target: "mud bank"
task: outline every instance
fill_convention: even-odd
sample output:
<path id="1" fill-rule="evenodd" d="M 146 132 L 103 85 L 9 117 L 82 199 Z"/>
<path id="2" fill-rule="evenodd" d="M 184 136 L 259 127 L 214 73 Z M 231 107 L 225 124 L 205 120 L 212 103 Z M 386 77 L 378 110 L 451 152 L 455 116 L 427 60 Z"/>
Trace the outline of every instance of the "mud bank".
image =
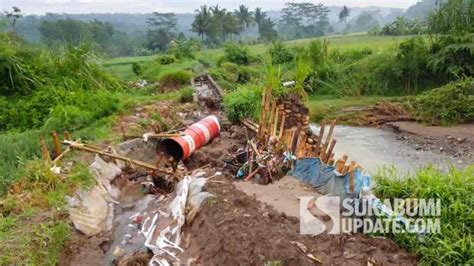
<path id="1" fill-rule="evenodd" d="M 191 226 L 185 229 L 191 236 L 189 248 L 197 259 L 197 262 L 206 265 L 261 265 L 266 263 L 275 262 L 287 265 L 311 265 L 318 264 L 347 265 L 416 265 L 415 257 L 397 246 L 392 240 L 385 238 L 375 238 L 360 234 L 348 235 L 328 235 L 308 236 L 299 234 L 299 222 L 297 218 L 278 211 L 267 204 L 262 202 L 260 197 L 250 196 L 239 190 L 230 181 L 230 177 L 221 177 L 205 186 L 207 190 L 217 196 L 215 200 L 206 204 Z M 298 246 L 296 242 L 304 245 L 308 250 L 305 254 Z M 307 257 L 308 253 L 313 254 L 316 260 Z"/>

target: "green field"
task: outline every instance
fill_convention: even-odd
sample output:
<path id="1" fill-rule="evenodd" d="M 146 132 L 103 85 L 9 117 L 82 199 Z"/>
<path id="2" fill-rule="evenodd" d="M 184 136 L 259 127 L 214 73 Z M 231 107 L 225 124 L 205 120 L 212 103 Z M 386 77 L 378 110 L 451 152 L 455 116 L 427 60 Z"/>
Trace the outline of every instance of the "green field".
<path id="1" fill-rule="evenodd" d="M 403 40 L 408 38 L 411 36 L 371 36 L 359 34 L 353 34 L 345 36 L 339 35 L 318 38 L 302 39 L 283 42 L 289 46 L 302 46 L 307 44 L 311 41 L 317 39 L 324 39 L 328 41 L 330 50 L 338 50 L 342 51 L 355 50 L 361 50 L 366 48 L 377 51 L 393 48 Z M 136 76 L 132 71 L 132 63 L 146 63 L 156 57 L 154 56 L 138 56 L 136 57 L 123 57 L 106 60 L 103 64 L 107 71 L 125 80 L 135 80 Z M 217 49 L 205 49 L 199 52 L 196 61 L 185 61 L 180 67 L 175 64 L 168 66 L 164 66 L 162 70 L 166 70 L 170 68 L 179 69 L 190 69 L 196 66 L 201 61 L 215 64 L 219 58 L 223 56 L 224 53 L 222 48 Z M 267 51 L 269 45 L 261 44 L 248 46 L 250 51 L 253 55 L 264 55 Z"/>

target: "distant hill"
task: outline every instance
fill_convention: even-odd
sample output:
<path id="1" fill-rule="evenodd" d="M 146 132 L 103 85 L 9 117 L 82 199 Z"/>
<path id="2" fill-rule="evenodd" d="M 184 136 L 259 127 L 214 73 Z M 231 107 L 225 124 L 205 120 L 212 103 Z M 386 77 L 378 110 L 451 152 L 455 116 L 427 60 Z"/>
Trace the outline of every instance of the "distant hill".
<path id="1" fill-rule="evenodd" d="M 35 15 L 25 16 L 18 21 L 18 31 L 26 37 L 30 41 L 37 41 L 40 39 L 38 28 L 42 20 L 55 20 L 69 18 L 85 21 L 91 21 L 95 19 L 100 21 L 109 22 L 118 30 L 136 36 L 141 36 L 146 33 L 147 28 L 146 19 L 152 16 L 152 14 L 112 13 L 106 14 L 102 13 L 80 14 L 55 14 L 49 13 L 41 16 Z M 387 22 L 391 22 L 398 15 L 403 13 L 402 9 L 379 7 L 368 7 L 364 8 L 351 8 L 351 14 L 348 21 L 355 18 L 364 11 L 374 11 L 379 10 L 380 15 L 379 19 L 379 23 L 383 24 Z M 194 19 L 194 14 L 190 13 L 177 14 L 178 22 L 177 28 L 179 32 L 183 32 L 187 36 L 197 36 L 191 30 L 191 25 Z M 328 15 L 331 24 L 337 29 L 338 25 L 338 15 L 342 7 L 334 6 L 328 7 L 330 11 Z M 278 22 L 282 15 L 282 11 L 266 11 L 268 15 L 274 22 Z M 256 29 L 252 28 L 243 33 L 249 37 L 256 37 L 257 33 Z"/>
<path id="2" fill-rule="evenodd" d="M 410 19 L 417 19 L 422 20 L 426 19 L 429 14 L 434 10 L 440 2 L 442 0 L 423 0 L 408 8 L 404 15 L 405 18 Z"/>

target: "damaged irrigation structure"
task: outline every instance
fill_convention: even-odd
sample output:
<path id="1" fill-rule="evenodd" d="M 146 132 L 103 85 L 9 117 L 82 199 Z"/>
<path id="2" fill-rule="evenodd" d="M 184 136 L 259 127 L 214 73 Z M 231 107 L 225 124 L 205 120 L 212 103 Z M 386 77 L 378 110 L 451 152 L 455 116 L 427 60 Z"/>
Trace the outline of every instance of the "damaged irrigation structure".
<path id="1" fill-rule="evenodd" d="M 312 132 L 309 126 L 308 109 L 298 96 L 292 94 L 283 98 L 274 98 L 270 90 L 263 91 L 262 112 L 259 123 L 246 119 L 237 124 L 230 123 L 220 109 L 222 94 L 208 74 L 193 79 L 196 109 L 187 106 L 180 110 L 168 110 L 173 103 L 160 102 L 166 112 L 159 114 L 165 118 L 168 113 L 179 113 L 182 121 L 169 131 L 156 130 L 135 135 L 127 133 L 126 126 L 121 122 L 119 129 L 125 142 L 112 146 L 91 145 L 71 138 L 70 133 L 65 133 L 63 142 L 53 131 L 54 148 L 52 153 L 41 139 L 43 159 L 56 174 L 68 173 L 61 165 L 74 151 L 94 155 L 89 168 L 96 181 L 94 187 L 77 190 L 73 196 L 67 198 L 69 218 L 77 231 L 63 252 L 61 265 L 160 265 L 183 264 L 260 264 L 277 260 L 285 264 L 309 265 L 334 263 L 341 264 L 389 264 L 393 263 L 412 264 L 416 261 L 414 256 L 401 249 L 388 239 L 373 239 L 366 235 L 303 236 L 298 229 L 298 219 L 275 211 L 272 207 L 242 192 L 236 187 L 235 182 L 259 186 L 249 181 L 265 185 L 281 182 L 284 177 L 293 176 L 313 186 L 315 192 L 340 195 L 358 195 L 370 185 L 370 178 L 362 175 L 362 168 L 345 156 L 337 160 L 333 150 L 336 144 L 333 134 L 336 121 L 321 126 L 320 132 Z M 371 251 L 355 255 L 362 250 Z"/>

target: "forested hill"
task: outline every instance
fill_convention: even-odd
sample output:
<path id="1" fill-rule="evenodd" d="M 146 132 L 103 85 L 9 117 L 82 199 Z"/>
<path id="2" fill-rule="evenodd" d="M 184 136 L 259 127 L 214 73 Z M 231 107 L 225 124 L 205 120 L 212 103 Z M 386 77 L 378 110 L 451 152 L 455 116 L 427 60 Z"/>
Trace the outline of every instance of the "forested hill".
<path id="1" fill-rule="evenodd" d="M 70 18 L 87 22 L 95 20 L 111 23 L 116 30 L 137 36 L 146 32 L 147 28 L 146 19 L 152 17 L 152 13 L 142 14 L 118 13 L 103 14 L 105 13 L 77 14 L 58 14 L 48 13 L 45 15 L 27 15 L 18 20 L 18 32 L 24 36 L 28 41 L 35 42 L 40 39 L 40 34 L 38 28 L 43 20 L 57 20 L 66 18 Z M 353 7 L 347 21 L 355 23 L 356 18 L 364 12 L 376 13 L 378 22 L 382 25 L 392 21 L 399 15 L 404 13 L 403 9 L 380 7 L 371 7 L 361 8 Z M 191 29 L 191 25 L 194 19 L 194 13 L 182 13 L 177 15 L 177 28 L 178 32 L 182 32 L 187 36 L 197 36 Z M 338 17 L 341 7 L 337 6 L 330 6 L 328 16 L 331 25 L 336 28 L 340 26 Z M 282 11 L 267 11 L 268 16 L 274 21 L 278 22 L 282 15 Z M 246 36 L 254 37 L 258 35 L 256 28 L 255 27 L 247 29 Z"/>

